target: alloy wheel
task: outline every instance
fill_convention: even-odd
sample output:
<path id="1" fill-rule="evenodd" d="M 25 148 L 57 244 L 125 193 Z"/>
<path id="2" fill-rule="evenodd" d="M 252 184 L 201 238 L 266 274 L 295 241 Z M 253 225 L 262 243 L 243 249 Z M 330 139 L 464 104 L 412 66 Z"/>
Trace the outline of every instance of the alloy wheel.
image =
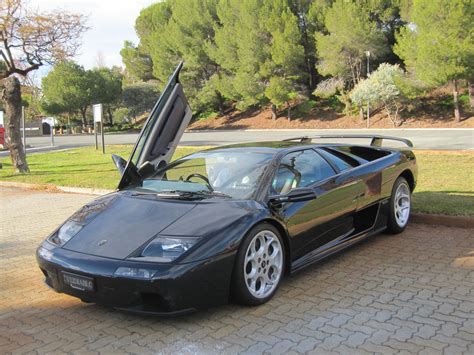
<path id="1" fill-rule="evenodd" d="M 256 298 L 265 298 L 272 294 L 278 284 L 283 272 L 283 250 L 279 239 L 271 230 L 263 230 L 254 236 L 247 249 L 245 256 L 244 269 L 245 283 L 249 292 Z"/>
<path id="2" fill-rule="evenodd" d="M 403 228 L 407 224 L 409 217 L 410 213 L 411 203 L 410 198 L 411 200 L 410 189 L 406 183 L 401 183 L 398 187 L 395 194 L 394 204 L 394 208 L 395 218 L 397 223 L 399 227 Z"/>

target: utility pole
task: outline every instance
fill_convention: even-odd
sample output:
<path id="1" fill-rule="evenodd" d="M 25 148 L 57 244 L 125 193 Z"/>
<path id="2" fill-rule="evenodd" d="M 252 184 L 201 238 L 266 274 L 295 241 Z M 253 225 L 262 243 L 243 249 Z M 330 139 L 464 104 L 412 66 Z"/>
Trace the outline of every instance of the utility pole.
<path id="1" fill-rule="evenodd" d="M 367 128 L 371 127 L 370 126 L 370 101 L 368 97 L 367 99 Z M 369 64 L 370 66 L 370 51 L 366 51 L 367 63 L 367 78 L 369 77 L 370 71 Z"/>
<path id="2" fill-rule="evenodd" d="M 52 120 L 52 123 L 50 127 L 50 133 L 51 143 L 51 147 L 54 147 L 54 126 L 55 128 L 54 123 L 54 117 Z"/>

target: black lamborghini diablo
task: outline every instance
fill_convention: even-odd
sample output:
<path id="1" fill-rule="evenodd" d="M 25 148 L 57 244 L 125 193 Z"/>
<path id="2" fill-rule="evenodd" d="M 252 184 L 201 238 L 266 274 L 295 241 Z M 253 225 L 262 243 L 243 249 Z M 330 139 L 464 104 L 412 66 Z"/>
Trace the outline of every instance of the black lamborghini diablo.
<path id="1" fill-rule="evenodd" d="M 260 305 L 273 297 L 283 277 L 379 232 L 400 233 L 406 228 L 410 215 L 411 195 L 416 185 L 417 171 L 415 156 L 410 149 L 391 149 L 382 147 L 383 140 L 397 140 L 412 148 L 411 142 L 400 138 L 377 136 L 349 136 L 370 139 L 370 144 L 364 145 L 333 143 L 319 144 L 314 137 L 303 137 L 284 141 L 231 145 L 198 152 L 169 163 L 181 137 L 191 118 L 191 110 L 178 79 L 181 63 L 173 74 L 146 122 L 128 162 L 117 156 L 112 156 L 122 176 L 116 191 L 99 198 L 80 209 L 46 239 L 37 249 L 37 259 L 47 284 L 55 290 L 77 297 L 86 302 L 94 302 L 129 311 L 159 314 L 177 314 L 233 301 L 247 305 Z M 348 136 L 331 136 L 340 141 Z"/>

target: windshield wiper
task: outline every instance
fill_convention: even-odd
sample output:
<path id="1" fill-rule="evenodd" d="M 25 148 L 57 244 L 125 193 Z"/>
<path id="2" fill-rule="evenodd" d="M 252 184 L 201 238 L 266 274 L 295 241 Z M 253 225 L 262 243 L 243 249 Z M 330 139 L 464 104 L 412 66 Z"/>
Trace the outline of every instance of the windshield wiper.
<path id="1" fill-rule="evenodd" d="M 202 190 L 196 191 L 174 190 L 165 190 L 167 191 L 153 192 L 135 192 L 130 196 L 146 196 L 150 195 L 163 198 L 203 198 L 211 196 L 216 196 L 220 197 L 231 198 L 232 197 L 221 192 L 215 191 Z"/>
<path id="2" fill-rule="evenodd" d="M 231 198 L 231 196 L 226 194 L 219 191 L 213 190 L 214 191 L 206 190 L 201 190 L 197 191 L 190 191 L 190 193 L 198 195 L 207 196 L 215 196 L 222 197 Z"/>
<path id="3" fill-rule="evenodd" d="M 133 192 L 129 195 L 133 197 L 138 196 L 156 196 L 156 193 L 154 192 Z"/>
<path id="4" fill-rule="evenodd" d="M 194 197 L 208 197 L 213 196 L 230 198 L 231 196 L 228 195 L 218 191 L 202 190 L 195 191 L 175 190 L 171 190 L 169 191 L 162 191 L 157 193 L 157 196 L 161 197 L 165 196 L 176 197 L 185 197 L 183 198 L 189 197 L 193 198 Z"/>

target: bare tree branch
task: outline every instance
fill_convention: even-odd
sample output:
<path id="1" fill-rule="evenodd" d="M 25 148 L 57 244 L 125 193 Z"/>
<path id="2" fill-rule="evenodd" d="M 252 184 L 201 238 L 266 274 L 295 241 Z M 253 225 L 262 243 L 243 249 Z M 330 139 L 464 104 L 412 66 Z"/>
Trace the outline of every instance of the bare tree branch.
<path id="1" fill-rule="evenodd" d="M 86 20 L 84 15 L 61 11 L 43 12 L 28 9 L 24 6 L 25 0 L 0 0 L 0 54 L 7 70 L 0 73 L 0 80 L 13 74 L 26 75 L 31 71 L 37 69 L 45 63 L 51 64 L 74 56 L 79 48 L 81 35 L 87 28 L 85 24 Z"/>
<path id="2" fill-rule="evenodd" d="M 0 0 L 0 86 L 2 87 L 1 96 L 4 106 L 7 120 L 5 141 L 10 151 L 10 155 L 15 171 L 23 173 L 29 172 L 20 132 L 21 110 L 22 101 L 21 92 L 21 86 L 18 76 L 27 77 L 28 73 L 37 69 L 45 63 L 53 63 L 75 55 L 79 46 L 79 40 L 82 34 L 86 29 L 84 16 L 67 12 L 40 12 L 28 9 L 24 6 L 26 0 Z"/>

